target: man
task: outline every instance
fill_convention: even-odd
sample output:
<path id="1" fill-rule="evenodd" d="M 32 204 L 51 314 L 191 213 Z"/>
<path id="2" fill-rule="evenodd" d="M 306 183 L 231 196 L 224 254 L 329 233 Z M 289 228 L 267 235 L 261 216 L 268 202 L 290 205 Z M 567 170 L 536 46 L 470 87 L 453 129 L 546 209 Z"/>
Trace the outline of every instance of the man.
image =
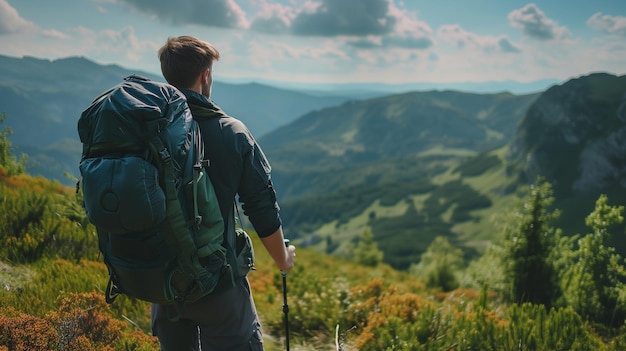
<path id="1" fill-rule="evenodd" d="M 239 196 L 243 209 L 278 268 L 284 271 L 293 268 L 295 253 L 295 246 L 286 247 L 275 192 L 271 182 L 269 164 L 261 149 L 249 130 L 241 121 L 229 116 L 211 101 L 213 63 L 221 58 L 219 52 L 211 44 L 190 36 L 170 38 L 159 51 L 162 74 L 168 82 L 181 90 L 186 96 L 194 118 L 198 122 L 204 141 L 205 158 L 210 160 L 209 175 L 214 186 L 225 225 L 225 235 L 232 241 L 235 235 L 235 196 Z M 163 351 L 201 350 L 206 351 L 234 351 L 263 350 L 262 337 L 258 318 L 247 278 L 243 278 L 235 287 L 224 292 L 212 294 L 184 308 L 178 321 L 169 320 L 166 306 L 152 305 L 152 329 L 159 339 Z"/>

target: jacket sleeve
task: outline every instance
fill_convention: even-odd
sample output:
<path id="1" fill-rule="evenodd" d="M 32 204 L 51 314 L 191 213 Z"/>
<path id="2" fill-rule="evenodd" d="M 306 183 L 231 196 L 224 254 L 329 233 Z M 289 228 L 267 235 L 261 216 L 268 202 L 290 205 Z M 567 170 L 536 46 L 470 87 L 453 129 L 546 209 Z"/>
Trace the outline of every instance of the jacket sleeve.
<path id="1" fill-rule="evenodd" d="M 279 213 L 279 208 L 276 197 L 276 193 L 271 180 L 271 168 L 269 163 L 259 145 L 249 131 L 248 131 L 241 136 L 245 136 L 247 146 L 242 154 L 242 173 L 238 192 L 244 213 L 248 218 L 256 231 L 260 237 L 265 237 L 270 235 L 276 231 L 281 225 L 281 219 Z"/>

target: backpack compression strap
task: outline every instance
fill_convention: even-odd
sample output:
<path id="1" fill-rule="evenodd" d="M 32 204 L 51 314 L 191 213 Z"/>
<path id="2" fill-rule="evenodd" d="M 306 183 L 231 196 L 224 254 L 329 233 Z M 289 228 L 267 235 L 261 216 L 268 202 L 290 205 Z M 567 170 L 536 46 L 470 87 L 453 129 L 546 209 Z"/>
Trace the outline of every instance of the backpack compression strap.
<path id="1" fill-rule="evenodd" d="M 152 139 L 151 146 L 155 148 L 163 164 L 163 176 L 166 199 L 167 221 L 169 229 L 167 227 L 165 238 L 169 245 L 177 252 L 188 253 L 187 255 L 179 255 L 177 259 L 183 271 L 197 279 L 198 286 L 202 289 L 206 286 L 210 286 L 210 274 L 201 265 L 196 254 L 196 246 L 187 224 L 177 195 L 172 159 L 171 155 L 158 136 Z M 184 296 L 170 296 L 176 300 L 184 299 Z M 166 293 L 175 295 L 182 292 L 175 292 L 171 291 Z"/>

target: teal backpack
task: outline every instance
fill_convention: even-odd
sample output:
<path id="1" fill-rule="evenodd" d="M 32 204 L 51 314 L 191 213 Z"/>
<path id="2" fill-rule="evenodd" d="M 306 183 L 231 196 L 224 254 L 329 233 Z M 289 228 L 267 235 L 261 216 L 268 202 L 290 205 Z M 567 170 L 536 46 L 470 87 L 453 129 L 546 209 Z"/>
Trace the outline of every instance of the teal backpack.
<path id="1" fill-rule="evenodd" d="M 235 248 L 231 249 L 228 240 L 224 240 L 224 224 L 213 186 L 207 174 L 208 160 L 204 160 L 202 139 L 197 123 L 193 119 L 184 95 L 173 86 L 134 75 L 125 78 L 123 82 L 102 94 L 82 113 L 78 122 L 78 133 L 83 146 L 82 158 L 79 166 L 84 207 L 89 220 L 96 226 L 100 249 L 109 272 L 109 282 L 105 293 L 107 302 L 111 303 L 120 294 L 154 303 L 181 306 L 188 302 L 193 302 L 215 291 L 233 286 L 238 273 Z"/>

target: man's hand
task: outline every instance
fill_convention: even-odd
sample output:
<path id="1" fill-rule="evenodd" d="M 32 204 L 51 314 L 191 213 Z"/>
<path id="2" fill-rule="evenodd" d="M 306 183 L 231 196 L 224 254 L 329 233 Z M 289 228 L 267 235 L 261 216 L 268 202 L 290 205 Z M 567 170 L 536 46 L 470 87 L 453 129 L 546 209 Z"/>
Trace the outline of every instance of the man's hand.
<path id="1" fill-rule="evenodd" d="M 287 254 L 286 252 L 287 257 L 286 264 L 282 269 L 279 265 L 279 268 L 283 271 L 284 271 L 292 269 L 295 263 L 295 258 L 296 254 L 295 252 L 296 248 L 294 245 L 290 245 L 286 247 Z"/>
<path id="2" fill-rule="evenodd" d="M 295 253 L 295 246 L 291 245 L 286 247 L 282 227 L 279 227 L 277 231 L 266 237 L 261 238 L 262 243 L 274 261 L 277 267 L 282 271 L 287 271 L 293 268 L 296 254 Z"/>

